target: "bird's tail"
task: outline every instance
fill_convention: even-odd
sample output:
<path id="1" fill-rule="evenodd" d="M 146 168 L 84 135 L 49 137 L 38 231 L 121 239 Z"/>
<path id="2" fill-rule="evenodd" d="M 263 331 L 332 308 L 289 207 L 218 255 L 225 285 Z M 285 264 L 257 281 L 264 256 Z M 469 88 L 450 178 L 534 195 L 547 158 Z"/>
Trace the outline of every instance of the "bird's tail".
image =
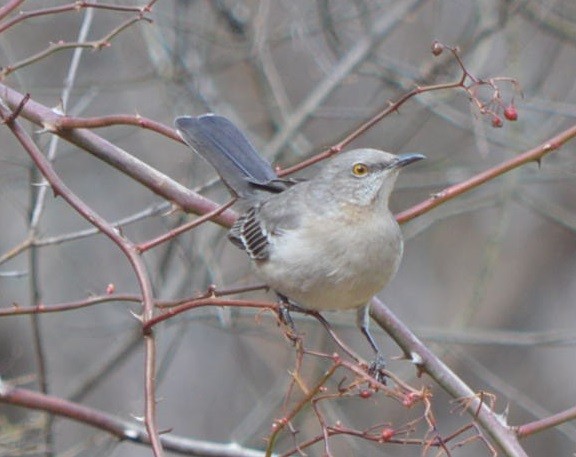
<path id="1" fill-rule="evenodd" d="M 257 188 L 264 188 L 277 179 L 277 175 L 269 162 L 261 157 L 240 129 L 225 117 L 212 114 L 207 114 L 197 117 L 186 116 L 178 117 L 175 121 L 176 127 L 183 141 L 209 162 L 216 170 L 232 193 L 244 198 L 251 197 Z"/>

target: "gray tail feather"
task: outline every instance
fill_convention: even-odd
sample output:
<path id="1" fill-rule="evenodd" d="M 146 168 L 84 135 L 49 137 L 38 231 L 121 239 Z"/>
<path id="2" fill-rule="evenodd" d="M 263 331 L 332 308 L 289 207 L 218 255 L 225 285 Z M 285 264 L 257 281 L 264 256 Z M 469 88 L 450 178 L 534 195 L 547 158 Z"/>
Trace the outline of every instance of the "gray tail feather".
<path id="1" fill-rule="evenodd" d="M 175 124 L 183 141 L 209 162 L 216 170 L 230 190 L 235 194 L 242 197 L 250 197 L 258 187 L 264 187 L 278 179 L 276 174 L 270 163 L 261 157 L 240 129 L 225 117 L 212 114 L 206 114 L 198 117 L 185 116 L 176 118 Z"/>

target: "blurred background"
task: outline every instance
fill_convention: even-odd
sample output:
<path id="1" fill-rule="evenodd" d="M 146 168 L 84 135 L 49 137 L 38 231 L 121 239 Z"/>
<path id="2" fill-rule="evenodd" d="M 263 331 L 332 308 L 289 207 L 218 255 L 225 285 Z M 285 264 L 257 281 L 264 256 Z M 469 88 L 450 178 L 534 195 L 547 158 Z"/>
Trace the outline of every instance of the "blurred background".
<path id="1" fill-rule="evenodd" d="M 509 76 L 519 81 L 523 96 L 502 81 L 502 101 L 515 104 L 520 118 L 494 129 L 490 117 L 481 115 L 462 90 L 431 92 L 416 97 L 349 146 L 424 153 L 429 159 L 403 171 L 391 204 L 398 212 L 445 188 L 540 144 L 574 123 L 576 115 L 576 4 L 571 0 L 435 0 L 279 0 L 159 0 L 152 9 L 153 23 L 138 22 L 114 37 L 109 47 L 81 52 L 74 75 L 74 50 L 61 51 L 9 75 L 3 82 L 49 107 L 64 101 L 67 114 L 84 117 L 135 113 L 171 126 L 176 115 L 216 112 L 232 118 L 271 162 L 285 168 L 323 150 L 415 86 L 459 80 L 462 73 L 449 51 L 435 57 L 430 50 L 434 40 L 457 47 L 468 72 L 479 78 Z M 510 424 L 522 424 L 571 407 L 576 396 L 574 354 L 576 331 L 576 154 L 574 141 L 536 163 L 519 168 L 402 226 L 407 239 L 402 269 L 379 297 L 475 390 L 494 393 L 496 410 L 507 413 Z M 159 426 L 181 436 L 263 449 L 274 419 L 281 417 L 296 355 L 270 313 L 204 308 L 175 317 L 157 329 Z M 138 293 L 138 286 L 127 260 L 105 236 L 82 233 L 91 226 L 49 191 L 43 205 L 38 204 L 42 179 L 7 128 L 0 128 L 0 257 L 33 235 L 39 244 L 0 264 L 0 306 L 55 304 L 104 293 L 110 283 L 118 293 Z M 37 390 L 43 368 L 49 392 L 130 420 L 143 412 L 143 345 L 134 304 L 107 303 L 73 312 L 0 318 L 0 377 L 22 386 Z M 109 221 L 136 220 L 122 225 L 124 234 L 136 242 L 146 241 L 195 216 L 175 212 L 154 193 L 92 156 L 25 123 L 45 152 L 53 151 L 55 169 L 70 188 Z M 206 224 L 149 252 L 145 258 L 159 299 L 194 297 L 213 283 L 222 288 L 256 284 L 246 257 L 226 241 L 225 228 Z M 92 8 L 29 19 L 0 33 L 0 66 L 13 65 L 57 42 L 101 39 L 135 13 Z M 224 204 L 229 197 L 209 166 L 185 147 L 158 134 L 131 126 L 112 126 L 95 132 L 186 186 Z M 105 434 L 70 421 L 54 419 L 54 448 L 59 456 L 151 456 L 150 449 L 116 441 Z M 43 455 L 45 418 L 38 412 L 2 406 L 0 410 L 0 456 Z M 416 415 L 381 396 L 374 400 L 344 399 L 324 403 L 325 421 L 360 428 L 380 423 L 405 424 Z M 408 362 L 391 360 L 388 368 L 414 387 L 430 386 L 439 433 L 447 435 L 471 422 L 427 376 L 418 379 Z M 573 455 L 576 445 L 576 427 L 569 423 L 522 441 L 529 455 Z M 421 456 L 420 446 L 371 443 L 344 435 L 330 440 L 333 455 Z M 345 341 L 367 358 L 370 350 L 355 327 L 355 313 L 325 314 Z M 276 447 L 280 453 L 319 433 L 318 420 L 310 410 L 296 418 L 297 437 L 284 434 Z M 319 323 L 295 316 L 308 348 L 329 352 L 336 350 Z M 311 385 L 327 367 L 323 361 L 309 358 L 304 370 Z M 490 451 L 477 440 L 455 451 L 453 455 L 486 456 Z M 68 5 L 66 1 L 28 0 L 19 5 L 25 11 Z M 384 333 L 374 328 L 378 340 L 390 359 L 401 352 Z M 306 448 L 306 455 L 325 455 L 322 445 Z M 109 4 L 142 6 L 144 2 L 114 0 Z M 254 294 L 247 296 L 274 299 L 272 295 Z M 421 426 L 410 437 L 423 437 Z M 299 175 L 313 176 L 313 166 Z"/>

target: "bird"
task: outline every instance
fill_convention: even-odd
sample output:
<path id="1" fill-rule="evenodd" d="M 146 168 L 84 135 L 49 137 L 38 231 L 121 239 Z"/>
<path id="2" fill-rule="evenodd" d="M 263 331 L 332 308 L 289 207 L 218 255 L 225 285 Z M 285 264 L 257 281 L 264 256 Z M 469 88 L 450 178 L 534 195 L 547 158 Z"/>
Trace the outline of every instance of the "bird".
<path id="1" fill-rule="evenodd" d="M 241 130 L 226 117 L 210 113 L 199 116 L 184 116 L 176 118 L 175 125 L 183 141 L 214 167 L 233 196 L 243 202 L 245 208 L 228 233 L 229 240 L 250 257 L 256 275 L 260 278 L 286 302 L 313 312 L 356 309 L 358 326 L 379 358 L 380 350 L 369 330 L 368 306 L 371 298 L 386 286 L 398 270 L 403 252 L 403 240 L 400 228 L 389 207 L 389 198 L 400 170 L 404 167 L 425 158 L 421 153 L 411 153 L 396 155 L 376 149 L 367 148 L 350 150 L 337 154 L 327 161 L 319 171 L 308 180 L 281 179 L 267 160 L 260 155 Z"/>

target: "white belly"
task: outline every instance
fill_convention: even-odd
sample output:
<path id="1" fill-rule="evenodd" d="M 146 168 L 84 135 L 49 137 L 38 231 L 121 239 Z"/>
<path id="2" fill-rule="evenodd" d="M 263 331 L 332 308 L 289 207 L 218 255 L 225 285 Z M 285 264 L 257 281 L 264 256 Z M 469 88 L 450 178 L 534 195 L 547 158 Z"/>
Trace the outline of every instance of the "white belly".
<path id="1" fill-rule="evenodd" d="M 403 247 L 400 229 L 391 216 L 387 219 L 381 215 L 362 221 L 367 229 L 355 230 L 348 224 L 311 224 L 312 228 L 303 226 L 296 232 L 287 232 L 273 241 L 274 245 L 269 259 L 256 265 L 256 273 L 274 290 L 286 296 L 305 308 L 316 310 L 336 310 L 360 307 L 364 305 L 389 282 L 398 269 Z M 358 233 L 363 233 L 360 240 Z"/>

